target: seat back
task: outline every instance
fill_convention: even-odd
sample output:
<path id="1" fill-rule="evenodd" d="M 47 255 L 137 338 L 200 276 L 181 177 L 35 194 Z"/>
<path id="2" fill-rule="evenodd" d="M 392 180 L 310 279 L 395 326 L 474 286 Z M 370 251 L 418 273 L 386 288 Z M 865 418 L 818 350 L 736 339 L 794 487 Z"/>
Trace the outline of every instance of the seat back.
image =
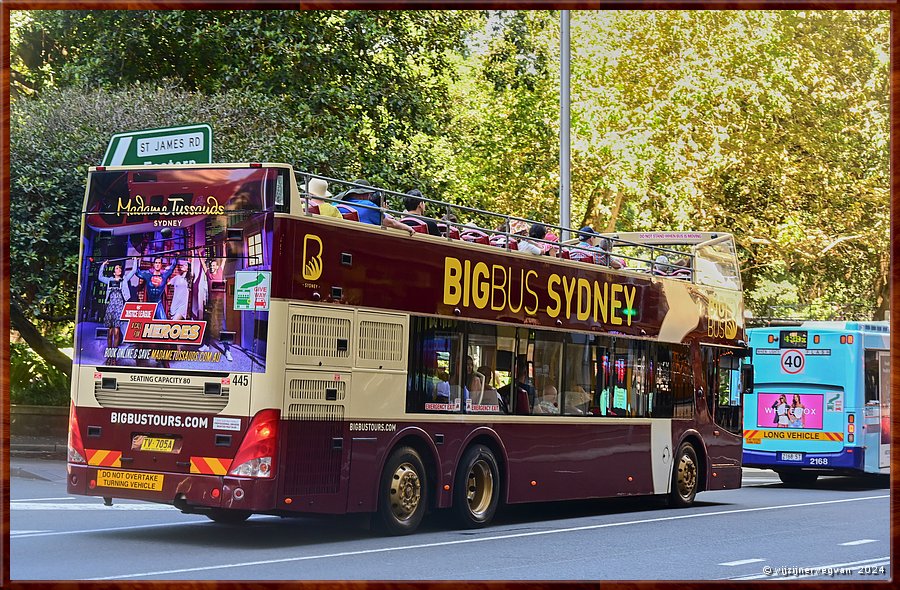
<path id="1" fill-rule="evenodd" d="M 399 221 L 404 224 L 412 228 L 414 232 L 426 234 L 428 233 L 428 229 L 427 225 L 423 220 L 413 217 L 408 216 L 400 219 Z"/>
<path id="2" fill-rule="evenodd" d="M 359 221 L 359 212 L 354 208 L 344 204 L 340 204 L 336 206 L 343 218 L 354 221 Z"/>
<path id="3" fill-rule="evenodd" d="M 475 229 L 465 229 L 460 236 L 463 241 L 488 245 L 489 243 L 489 236 L 483 231 Z"/>
<path id="4" fill-rule="evenodd" d="M 524 388 L 514 385 L 516 388 L 516 414 L 531 414 L 531 408 L 527 392 Z"/>
<path id="5" fill-rule="evenodd" d="M 573 249 L 568 252 L 568 256 L 570 260 L 575 260 L 580 262 L 593 263 L 594 259 L 593 254 L 584 250 L 580 249 Z"/>
<path id="6" fill-rule="evenodd" d="M 450 239 L 460 239 L 460 233 L 458 228 L 454 226 L 451 226 L 445 222 L 441 221 L 437 221 L 437 225 L 442 236 L 444 237 L 448 237 L 448 231 Z"/>
<path id="7" fill-rule="evenodd" d="M 313 214 L 319 214 L 320 212 L 319 205 L 315 203 L 309 202 L 307 208 L 307 212 Z"/>

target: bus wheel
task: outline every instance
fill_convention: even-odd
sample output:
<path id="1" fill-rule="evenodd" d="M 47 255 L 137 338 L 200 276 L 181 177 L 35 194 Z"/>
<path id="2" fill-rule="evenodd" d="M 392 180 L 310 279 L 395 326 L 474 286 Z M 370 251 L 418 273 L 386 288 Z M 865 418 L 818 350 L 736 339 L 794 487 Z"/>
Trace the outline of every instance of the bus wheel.
<path id="1" fill-rule="evenodd" d="M 699 465 L 696 452 L 690 443 L 685 442 L 681 444 L 675 457 L 672 486 L 669 496 L 670 504 L 675 507 L 687 507 L 693 503 L 697 492 L 699 480 Z"/>
<path id="2" fill-rule="evenodd" d="M 252 512 L 240 510 L 220 509 L 214 509 L 206 515 L 208 518 L 217 523 L 234 525 L 244 523 L 250 516 Z"/>
<path id="3" fill-rule="evenodd" d="M 785 486 L 795 487 L 805 487 L 813 485 L 817 481 L 818 474 L 809 472 L 799 471 L 779 471 L 778 473 L 779 477 Z"/>
<path id="4" fill-rule="evenodd" d="M 491 521 L 499 504 L 500 488 L 499 470 L 494 456 L 490 449 L 482 445 L 474 445 L 467 450 L 460 461 L 455 480 L 453 500 L 453 513 L 459 525 L 466 528 L 478 528 L 486 525 Z"/>
<path id="5" fill-rule="evenodd" d="M 427 507 L 427 484 L 423 462 L 415 449 L 408 447 L 401 447 L 394 451 L 387 462 L 382 474 L 378 505 L 378 516 L 377 521 L 381 530 L 392 535 L 404 535 L 414 532 L 423 518 Z"/>

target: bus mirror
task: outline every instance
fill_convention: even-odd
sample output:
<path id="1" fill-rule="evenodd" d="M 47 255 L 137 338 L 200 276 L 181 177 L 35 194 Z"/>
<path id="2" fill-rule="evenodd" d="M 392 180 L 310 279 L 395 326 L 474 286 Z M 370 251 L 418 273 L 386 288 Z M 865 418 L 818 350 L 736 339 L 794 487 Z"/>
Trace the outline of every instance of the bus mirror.
<path id="1" fill-rule="evenodd" d="M 744 393 L 752 393 L 754 384 L 754 369 L 753 365 L 743 365 L 741 368 L 741 381 Z"/>

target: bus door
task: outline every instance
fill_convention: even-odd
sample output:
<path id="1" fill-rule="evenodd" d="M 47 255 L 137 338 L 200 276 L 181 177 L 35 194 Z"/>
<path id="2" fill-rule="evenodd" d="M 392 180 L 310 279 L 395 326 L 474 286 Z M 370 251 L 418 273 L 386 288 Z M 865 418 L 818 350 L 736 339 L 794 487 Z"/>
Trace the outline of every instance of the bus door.
<path id="1" fill-rule="evenodd" d="M 865 350 L 864 355 L 865 404 L 864 409 L 864 443 L 867 448 L 877 452 L 867 452 L 866 457 L 866 467 L 868 471 L 873 471 L 890 468 L 890 393 L 889 389 L 890 379 L 889 351 Z M 877 462 L 872 456 L 878 456 Z"/>
<path id="2" fill-rule="evenodd" d="M 743 430 L 742 417 L 742 393 L 744 386 L 741 381 L 741 357 L 729 351 L 716 351 L 712 349 L 705 349 L 704 359 L 707 369 L 707 381 L 709 389 L 707 400 L 708 408 L 717 425 L 734 434 L 741 435 Z"/>

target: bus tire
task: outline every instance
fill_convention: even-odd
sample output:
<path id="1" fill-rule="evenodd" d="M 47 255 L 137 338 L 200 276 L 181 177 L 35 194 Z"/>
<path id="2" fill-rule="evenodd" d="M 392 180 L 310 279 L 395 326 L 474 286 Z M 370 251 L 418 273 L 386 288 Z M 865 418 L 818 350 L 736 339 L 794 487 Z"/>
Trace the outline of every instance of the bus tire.
<path id="1" fill-rule="evenodd" d="M 808 487 L 814 485 L 817 479 L 818 474 L 810 472 L 800 471 L 779 471 L 778 474 L 780 479 L 785 486 L 792 487 Z"/>
<path id="2" fill-rule="evenodd" d="M 479 444 L 469 447 L 460 461 L 455 478 L 453 496 L 453 514 L 458 525 L 465 528 L 480 528 L 490 523 L 499 505 L 500 493 L 500 477 L 497 462 L 492 452 L 488 447 Z"/>
<path id="3" fill-rule="evenodd" d="M 427 479 L 423 462 L 418 452 L 410 447 L 400 447 L 393 452 L 385 465 L 381 478 L 376 523 L 382 532 L 392 535 L 406 535 L 415 531 L 424 517 L 427 507 Z"/>
<path id="4" fill-rule="evenodd" d="M 205 515 L 211 520 L 217 523 L 224 524 L 235 525 L 244 523 L 251 515 L 251 512 L 242 510 L 222 509 L 213 509 Z"/>
<path id="5" fill-rule="evenodd" d="M 693 504 L 699 485 L 700 468 L 695 449 L 690 443 L 685 442 L 680 445 L 675 456 L 673 470 L 671 490 L 669 494 L 669 504 L 674 507 L 687 507 Z"/>

